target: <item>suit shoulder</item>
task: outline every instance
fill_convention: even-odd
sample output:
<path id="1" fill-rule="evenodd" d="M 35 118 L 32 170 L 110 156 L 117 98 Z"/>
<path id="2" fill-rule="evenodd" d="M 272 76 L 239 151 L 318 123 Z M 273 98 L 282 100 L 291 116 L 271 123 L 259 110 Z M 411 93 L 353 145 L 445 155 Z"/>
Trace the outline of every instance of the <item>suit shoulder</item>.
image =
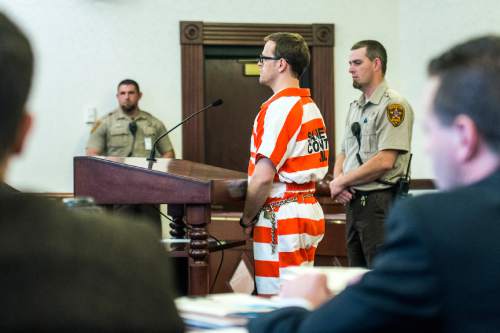
<path id="1" fill-rule="evenodd" d="M 146 221 L 133 221 L 126 217 L 120 216 L 115 216 L 105 213 L 85 213 L 74 214 L 78 222 L 88 227 L 89 235 L 98 234 L 103 235 L 117 244 L 127 244 L 126 247 L 130 246 L 134 243 L 141 243 L 145 240 L 152 241 L 154 242 L 157 238 L 153 230 Z M 69 213 L 73 215 L 73 211 Z"/>
<path id="2" fill-rule="evenodd" d="M 410 211 L 417 211 L 425 207 L 431 206 L 435 205 L 443 200 L 443 193 L 439 192 L 434 193 L 429 193 L 423 194 L 400 200 L 395 203 L 394 208 L 398 208 L 399 210 Z"/>
<path id="3" fill-rule="evenodd" d="M 456 222 L 451 216 L 459 217 L 460 213 L 456 213 L 463 209 L 466 215 L 469 209 L 465 207 L 467 205 L 457 205 L 457 202 L 470 202 L 470 191 L 454 190 L 452 191 L 442 191 L 418 195 L 414 197 L 397 201 L 393 207 L 390 214 L 395 220 L 402 220 L 403 223 L 413 223 L 426 230 L 446 229 L 449 225 Z"/>
<path id="4" fill-rule="evenodd" d="M 32 227 L 51 239 L 64 235 L 69 242 L 71 237 L 76 237 L 81 241 L 91 241 L 93 238 L 98 239 L 117 240 L 129 234 L 131 239 L 138 235 L 143 239 L 143 237 L 150 237 L 154 240 L 154 231 L 148 230 L 147 226 L 143 226 L 139 223 L 132 222 L 124 218 L 115 217 L 108 214 L 88 213 L 84 211 L 72 210 L 57 202 L 48 199 L 22 193 L 17 193 L 7 196 L 2 196 L 0 203 L 0 211 L 4 217 L 20 225 L 32 225 Z"/>
<path id="5" fill-rule="evenodd" d="M 435 207 L 439 207 L 443 198 L 441 193 L 430 193 L 428 194 L 423 194 L 408 198 L 397 200 L 390 211 L 389 220 L 393 221 L 402 220 L 404 224 L 411 224 L 413 220 L 420 224 L 422 220 L 424 223 L 430 219 L 432 219 L 431 216 L 435 216 L 436 212 Z"/>

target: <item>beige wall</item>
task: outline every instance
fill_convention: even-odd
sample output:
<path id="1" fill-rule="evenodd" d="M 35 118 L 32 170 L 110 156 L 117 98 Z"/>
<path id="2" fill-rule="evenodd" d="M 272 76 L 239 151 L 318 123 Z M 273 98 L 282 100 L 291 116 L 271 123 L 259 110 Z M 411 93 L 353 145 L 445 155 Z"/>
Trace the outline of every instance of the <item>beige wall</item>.
<path id="1" fill-rule="evenodd" d="M 285 7 L 282 2 L 265 0 L 240 1 L 206 0 L 175 1 L 171 0 L 0 0 L 0 8 L 15 18 L 31 38 L 38 58 L 34 86 L 28 108 L 35 114 L 36 125 L 25 155 L 13 163 L 7 180 L 19 188 L 43 191 L 72 191 L 72 156 L 83 154 L 89 128 L 84 122 L 85 109 L 96 107 L 99 115 L 104 115 L 115 106 L 115 86 L 121 78 L 130 77 L 138 80 L 144 93 L 141 107 L 155 114 L 170 127 L 181 121 L 179 20 L 194 20 L 214 22 L 289 23 L 335 23 L 335 75 L 336 141 L 341 140 L 347 106 L 359 93 L 352 89 L 347 69 L 347 58 L 350 46 L 357 40 L 371 38 L 380 40 L 388 49 L 389 57 L 388 82 L 406 96 L 415 107 L 418 123 L 420 113 L 419 94 L 424 81 L 423 67 L 430 55 L 473 31 L 481 32 L 495 26 L 494 17 L 500 17 L 494 1 L 439 1 L 388 0 L 384 1 L 314 0 L 308 1 L 288 0 Z M 425 157 L 421 151 L 421 134 L 418 130 L 413 144 L 416 150 L 414 174 L 418 178 L 431 177 Z M 181 153 L 181 131 L 171 137 L 177 153 Z"/>
<path id="2" fill-rule="evenodd" d="M 421 99 L 422 88 L 426 78 L 425 68 L 428 60 L 456 43 L 482 34 L 495 33 L 500 33 L 500 26 L 498 22 L 500 15 L 500 4 L 494 0 L 479 0 L 475 1 L 459 0 L 425 1 L 411 0 L 400 0 L 400 35 L 399 50 L 401 67 L 399 72 L 401 85 L 401 89 L 412 102 L 416 111 L 413 147 L 414 153 L 413 174 L 414 178 L 425 178 L 432 177 L 429 160 L 425 156 L 423 148 L 424 134 L 421 129 L 423 117 Z"/>

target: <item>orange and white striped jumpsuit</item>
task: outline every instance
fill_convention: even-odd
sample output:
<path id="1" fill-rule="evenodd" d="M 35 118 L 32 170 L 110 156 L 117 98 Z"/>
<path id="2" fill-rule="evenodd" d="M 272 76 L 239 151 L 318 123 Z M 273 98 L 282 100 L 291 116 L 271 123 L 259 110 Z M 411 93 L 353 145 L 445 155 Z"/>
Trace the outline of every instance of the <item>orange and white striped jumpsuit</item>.
<path id="1" fill-rule="evenodd" d="M 323 237 L 324 231 L 324 216 L 320 205 L 312 195 L 315 190 L 315 182 L 322 179 L 327 174 L 329 149 L 324 121 L 318 108 L 311 98 L 309 89 L 299 88 L 287 88 L 277 93 L 264 103 L 254 122 L 251 140 L 251 153 L 248 170 L 249 181 L 253 174 L 256 161 L 263 157 L 269 158 L 277 170 L 270 194 L 265 205 L 271 205 L 276 217 L 276 224 L 273 247 L 273 230 L 269 215 L 261 211 L 254 229 L 254 252 L 257 293 L 262 294 L 275 294 L 279 292 L 280 284 L 280 275 L 286 271 L 287 267 L 313 264 L 316 247 Z"/>

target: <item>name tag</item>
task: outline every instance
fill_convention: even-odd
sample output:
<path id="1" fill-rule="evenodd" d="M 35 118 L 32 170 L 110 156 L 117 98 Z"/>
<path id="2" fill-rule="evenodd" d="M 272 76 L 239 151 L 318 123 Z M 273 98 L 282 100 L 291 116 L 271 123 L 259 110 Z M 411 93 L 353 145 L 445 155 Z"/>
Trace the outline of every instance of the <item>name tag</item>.
<path id="1" fill-rule="evenodd" d="M 145 137 L 144 140 L 145 149 L 147 150 L 151 150 L 152 148 L 152 142 L 151 137 Z"/>

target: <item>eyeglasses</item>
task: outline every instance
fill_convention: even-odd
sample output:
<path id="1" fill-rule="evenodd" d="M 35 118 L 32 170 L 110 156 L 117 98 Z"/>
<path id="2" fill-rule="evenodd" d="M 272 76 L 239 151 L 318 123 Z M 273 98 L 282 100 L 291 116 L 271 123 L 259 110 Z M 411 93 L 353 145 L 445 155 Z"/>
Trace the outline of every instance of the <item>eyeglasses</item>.
<path id="1" fill-rule="evenodd" d="M 265 59 L 266 60 L 277 60 L 281 59 L 281 57 L 273 56 L 274 57 L 265 56 L 261 54 L 257 59 L 258 63 L 263 63 Z"/>

